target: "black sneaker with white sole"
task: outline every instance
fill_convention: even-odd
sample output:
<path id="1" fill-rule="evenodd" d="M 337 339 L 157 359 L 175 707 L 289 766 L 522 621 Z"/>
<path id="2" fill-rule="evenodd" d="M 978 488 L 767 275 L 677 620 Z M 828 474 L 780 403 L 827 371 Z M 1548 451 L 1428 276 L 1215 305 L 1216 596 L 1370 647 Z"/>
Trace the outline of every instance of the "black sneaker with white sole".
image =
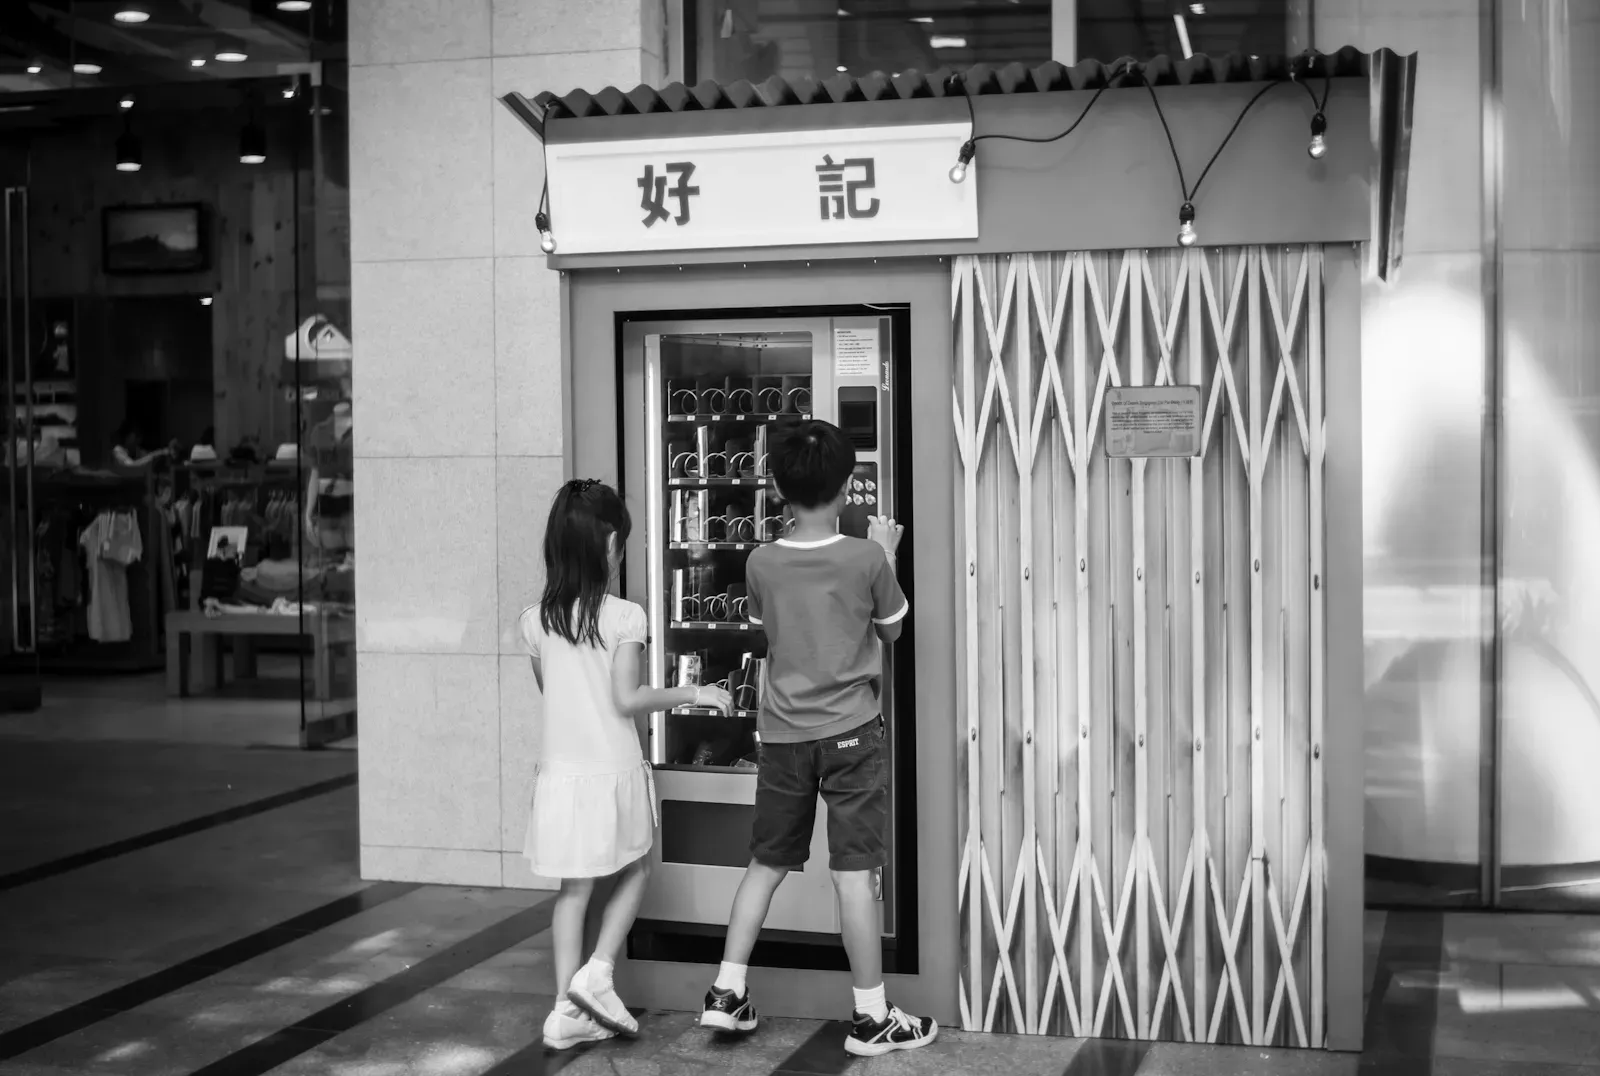
<path id="1" fill-rule="evenodd" d="M 703 1011 L 700 1020 L 701 1027 L 727 1033 L 752 1033 L 758 1027 L 758 1016 L 750 1000 L 748 990 L 741 997 L 730 990 L 719 989 L 713 986 L 705 996 Z"/>
<path id="2" fill-rule="evenodd" d="M 938 1035 L 938 1025 L 932 1018 L 911 1016 L 890 1004 L 885 1020 L 880 1021 L 858 1011 L 853 1014 L 853 1029 L 845 1041 L 845 1049 L 849 1054 L 866 1057 L 877 1056 L 896 1051 L 917 1049 L 933 1042 Z"/>

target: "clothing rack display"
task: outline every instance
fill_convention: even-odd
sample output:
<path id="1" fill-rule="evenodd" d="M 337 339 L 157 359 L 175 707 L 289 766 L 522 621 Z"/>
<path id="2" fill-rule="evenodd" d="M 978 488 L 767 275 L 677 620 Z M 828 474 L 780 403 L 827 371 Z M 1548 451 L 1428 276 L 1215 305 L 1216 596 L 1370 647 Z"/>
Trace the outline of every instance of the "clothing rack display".
<path id="1" fill-rule="evenodd" d="M 162 516 L 153 476 L 123 476 L 81 471 L 62 471 L 40 477 L 34 489 L 37 500 L 33 569 L 36 635 L 41 671 L 56 673 L 153 671 L 162 667 L 163 562 L 171 545 L 163 534 Z"/>

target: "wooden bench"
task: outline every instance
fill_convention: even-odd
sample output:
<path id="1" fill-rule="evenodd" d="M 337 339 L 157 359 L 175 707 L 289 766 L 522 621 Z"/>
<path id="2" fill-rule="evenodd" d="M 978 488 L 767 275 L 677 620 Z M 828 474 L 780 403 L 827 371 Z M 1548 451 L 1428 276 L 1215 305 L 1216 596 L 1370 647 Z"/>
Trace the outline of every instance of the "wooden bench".
<path id="1" fill-rule="evenodd" d="M 326 702 L 333 698 L 333 652 L 337 649 L 354 649 L 355 627 L 353 616 L 319 610 L 300 616 L 259 613 L 239 613 L 208 617 L 198 610 L 168 612 L 165 623 L 167 693 L 173 697 L 216 692 L 223 682 L 222 636 L 232 637 L 235 679 L 255 677 L 255 650 L 251 638 L 259 636 L 308 636 L 312 641 L 313 698 Z"/>

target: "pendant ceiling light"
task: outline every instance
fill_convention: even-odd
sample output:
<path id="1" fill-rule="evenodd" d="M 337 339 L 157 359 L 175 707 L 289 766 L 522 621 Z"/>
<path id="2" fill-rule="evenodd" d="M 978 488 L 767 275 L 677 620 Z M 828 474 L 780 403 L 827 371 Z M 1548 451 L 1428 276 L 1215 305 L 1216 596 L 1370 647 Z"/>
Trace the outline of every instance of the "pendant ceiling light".
<path id="1" fill-rule="evenodd" d="M 265 163 L 267 157 L 266 138 L 264 130 L 252 119 L 241 129 L 239 159 L 242 164 L 257 165 Z"/>
<path id="2" fill-rule="evenodd" d="M 148 22 L 151 17 L 149 10 L 143 4 L 121 3 L 113 17 L 116 22 L 128 25 L 138 25 Z"/>
<path id="3" fill-rule="evenodd" d="M 117 171 L 130 173 L 140 171 L 142 167 L 142 150 L 140 139 L 132 132 L 131 119 L 125 123 L 124 131 L 115 142 L 116 166 Z"/>

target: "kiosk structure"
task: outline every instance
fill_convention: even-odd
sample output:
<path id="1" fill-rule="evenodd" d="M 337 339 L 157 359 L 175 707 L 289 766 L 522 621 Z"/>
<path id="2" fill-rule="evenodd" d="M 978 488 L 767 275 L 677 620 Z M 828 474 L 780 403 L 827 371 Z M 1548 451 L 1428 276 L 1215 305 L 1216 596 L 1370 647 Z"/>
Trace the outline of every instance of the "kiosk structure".
<path id="1" fill-rule="evenodd" d="M 652 715 L 639 729 L 655 771 L 661 823 L 652 887 L 620 975 L 630 997 L 650 1006 L 693 1009 L 713 975 L 734 887 L 747 860 L 764 640 L 743 613 L 743 558 L 787 525 L 763 460 L 770 428 L 797 415 L 825 416 L 850 434 L 860 458 L 842 528 L 887 511 L 908 525 L 899 565 L 913 614 L 887 665 L 882 694 L 892 742 L 893 856 L 880 881 L 890 993 L 909 1008 L 969 1029 L 1357 1050 L 1362 1025 L 1361 286 L 1397 267 L 1413 60 L 1346 49 L 1336 55 L 1041 67 L 505 97 L 544 147 L 548 182 L 534 207 L 552 268 L 561 273 L 568 470 L 618 483 L 637 518 L 624 587 L 651 615 L 650 673 L 657 683 L 724 681 L 738 704 L 733 717 L 688 711 Z M 849 985 L 824 854 L 782 887 L 750 977 L 764 1013 L 838 1016 Z"/>

